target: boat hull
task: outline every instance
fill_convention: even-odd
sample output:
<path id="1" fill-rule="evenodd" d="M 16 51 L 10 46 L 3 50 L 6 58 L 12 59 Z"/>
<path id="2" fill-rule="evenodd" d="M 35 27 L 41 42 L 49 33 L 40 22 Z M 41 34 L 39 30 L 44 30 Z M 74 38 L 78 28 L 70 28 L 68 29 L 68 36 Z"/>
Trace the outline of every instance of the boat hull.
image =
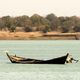
<path id="1" fill-rule="evenodd" d="M 15 56 L 10 55 L 7 53 L 6 53 L 9 59 L 12 63 L 25 64 L 65 64 L 66 60 L 68 56 L 68 53 L 67 55 L 56 58 L 48 60 L 40 60 L 28 58 L 26 58 Z"/>

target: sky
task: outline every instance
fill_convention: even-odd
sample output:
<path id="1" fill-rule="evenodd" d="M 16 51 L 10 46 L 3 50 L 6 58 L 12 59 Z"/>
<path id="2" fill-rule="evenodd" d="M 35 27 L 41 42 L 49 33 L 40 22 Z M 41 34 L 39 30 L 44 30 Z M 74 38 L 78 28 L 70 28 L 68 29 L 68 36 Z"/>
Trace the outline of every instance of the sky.
<path id="1" fill-rule="evenodd" d="M 34 14 L 38 14 L 42 16 L 46 16 L 48 14 L 53 13 L 57 16 L 80 16 L 80 0 L 0 0 L 0 16 L 8 16 L 6 15 L 14 16 L 18 16 L 25 15 L 32 16 Z"/>

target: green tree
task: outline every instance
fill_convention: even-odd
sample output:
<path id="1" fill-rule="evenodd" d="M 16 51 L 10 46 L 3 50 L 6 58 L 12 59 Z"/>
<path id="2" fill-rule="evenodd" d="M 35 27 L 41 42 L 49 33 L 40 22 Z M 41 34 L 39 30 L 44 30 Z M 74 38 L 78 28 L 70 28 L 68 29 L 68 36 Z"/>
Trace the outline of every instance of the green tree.
<path id="1" fill-rule="evenodd" d="M 74 32 L 75 23 L 75 19 L 74 19 L 71 17 L 59 17 L 60 25 L 63 33 L 64 32 Z"/>
<path id="2" fill-rule="evenodd" d="M 58 17 L 53 14 L 49 14 L 46 16 L 46 20 L 47 18 L 50 22 L 50 26 L 53 31 L 57 30 L 58 25 L 59 27 L 59 22 Z"/>
<path id="3" fill-rule="evenodd" d="M 0 21 L 0 30 L 4 29 L 5 28 L 5 24 L 3 20 L 1 18 Z"/>
<path id="4" fill-rule="evenodd" d="M 3 17 L 2 18 L 3 22 L 5 23 L 5 27 L 10 28 L 12 24 L 12 21 L 10 16 L 5 16 Z"/>
<path id="5" fill-rule="evenodd" d="M 29 17 L 25 15 L 23 16 L 15 17 L 15 24 L 20 27 L 30 26 L 32 23 Z"/>
<path id="6" fill-rule="evenodd" d="M 4 23 L 4 25 L 5 27 L 3 28 L 9 28 L 7 29 L 11 31 L 13 28 L 13 25 L 16 27 L 15 23 L 14 25 L 15 21 L 14 23 L 14 18 L 9 16 L 5 16 L 1 18 L 3 23 Z M 13 32 L 14 31 L 12 31 L 12 32 Z"/>
<path id="7" fill-rule="evenodd" d="M 37 14 L 34 14 L 33 16 L 31 16 L 32 25 L 33 25 L 33 27 L 36 27 L 36 31 L 42 31 L 46 29 L 46 25 L 48 27 L 50 26 L 50 21 L 47 19 Z M 47 32 L 48 30 L 46 30 Z M 47 28 L 48 29 L 48 28 Z"/>
<path id="8" fill-rule="evenodd" d="M 30 19 L 31 19 L 33 27 L 34 26 L 40 26 L 41 24 L 41 16 L 37 14 L 33 14 L 35 15 L 32 15 Z"/>

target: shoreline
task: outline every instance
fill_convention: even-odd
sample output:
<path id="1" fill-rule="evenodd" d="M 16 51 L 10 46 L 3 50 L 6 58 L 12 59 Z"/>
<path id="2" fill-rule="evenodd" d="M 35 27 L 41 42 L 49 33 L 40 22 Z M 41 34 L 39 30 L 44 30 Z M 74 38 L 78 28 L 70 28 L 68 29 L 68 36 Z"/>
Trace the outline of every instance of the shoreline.
<path id="1" fill-rule="evenodd" d="M 42 33 L 40 32 L 10 32 L 0 31 L 0 40 L 79 40 L 80 38 L 80 32 L 74 33 L 67 33 L 53 32 Z"/>

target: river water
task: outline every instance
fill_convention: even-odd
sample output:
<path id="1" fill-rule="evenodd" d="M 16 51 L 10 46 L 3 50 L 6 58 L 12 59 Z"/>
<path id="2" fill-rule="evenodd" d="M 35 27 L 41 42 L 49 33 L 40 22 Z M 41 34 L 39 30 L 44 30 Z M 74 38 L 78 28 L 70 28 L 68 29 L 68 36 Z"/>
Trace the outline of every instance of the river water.
<path id="1" fill-rule="evenodd" d="M 5 53 L 5 51 L 8 51 L 9 54 L 13 55 L 17 54 L 15 55 L 22 56 L 28 58 L 44 59 L 44 60 L 53 58 L 65 55 L 68 53 L 69 53 L 76 59 L 80 59 L 80 41 L 78 40 L 26 40 L 28 41 L 24 40 L 1 40 L 0 43 L 0 80 L 80 80 L 80 62 L 76 63 L 74 62 L 71 64 L 60 65 L 56 64 L 58 65 L 52 64 L 12 64 L 7 57 Z"/>

